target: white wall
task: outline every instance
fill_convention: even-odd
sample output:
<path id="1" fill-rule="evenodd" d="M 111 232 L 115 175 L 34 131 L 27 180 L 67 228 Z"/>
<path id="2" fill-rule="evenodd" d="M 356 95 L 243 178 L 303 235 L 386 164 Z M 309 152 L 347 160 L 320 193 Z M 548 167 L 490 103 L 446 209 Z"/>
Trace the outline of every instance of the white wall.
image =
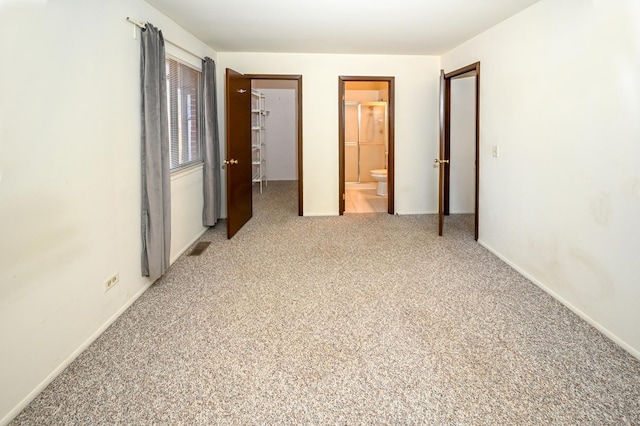
<path id="1" fill-rule="evenodd" d="M 544 0 L 471 40 L 442 57 L 447 71 L 481 60 L 480 241 L 588 320 L 636 356 L 640 356 L 640 119 L 640 4 L 635 0 L 589 1 L 575 0 Z M 491 145 L 500 145 L 500 158 L 491 158 Z"/>
<path id="2" fill-rule="evenodd" d="M 457 213 L 466 214 L 475 212 L 475 156 L 476 144 L 475 135 L 476 131 L 475 102 L 475 77 L 466 77 L 451 80 L 451 111 L 450 144 L 450 213 Z"/>
<path id="3" fill-rule="evenodd" d="M 9 421 L 151 283 L 140 275 L 140 150 L 139 41 L 132 38 L 133 27 L 124 20 L 128 16 L 157 25 L 167 38 L 205 56 L 216 54 L 141 0 L 29 1 L 0 1 L 0 129 L 0 353 L 0 425 Z M 172 179 L 173 246 L 171 255 L 173 259 L 201 233 L 202 173 L 188 172 Z M 118 271 L 120 282 L 105 294 L 104 281 Z"/>
<path id="4" fill-rule="evenodd" d="M 296 104 L 296 89 L 260 89 L 265 95 L 265 105 L 269 114 L 266 118 L 266 161 L 267 179 L 272 180 L 297 180 L 297 122 L 296 117 L 297 113 Z"/>
<path id="5" fill-rule="evenodd" d="M 220 53 L 218 68 L 222 74 L 226 67 L 248 74 L 302 74 L 303 92 L 303 189 L 304 215 L 338 215 L 338 77 L 342 75 L 363 76 L 395 76 L 396 100 L 395 129 L 395 209 L 400 214 L 417 214 L 437 211 L 437 171 L 430 165 L 438 153 L 438 88 L 440 61 L 438 57 L 416 56 L 336 55 L 322 54 Z M 224 106 L 224 78 L 219 78 L 219 104 Z M 224 111 L 220 112 L 220 123 L 224 123 Z M 224 128 L 220 136 L 224 139 Z"/>

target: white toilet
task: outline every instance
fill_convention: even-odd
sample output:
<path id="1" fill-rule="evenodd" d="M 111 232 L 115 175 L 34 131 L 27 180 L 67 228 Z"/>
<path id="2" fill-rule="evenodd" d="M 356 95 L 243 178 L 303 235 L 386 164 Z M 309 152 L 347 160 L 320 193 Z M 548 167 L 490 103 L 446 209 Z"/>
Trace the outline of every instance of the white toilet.
<path id="1" fill-rule="evenodd" d="M 378 196 L 387 196 L 387 169 L 377 169 L 369 171 L 371 175 L 377 182 L 377 190 L 376 192 Z"/>

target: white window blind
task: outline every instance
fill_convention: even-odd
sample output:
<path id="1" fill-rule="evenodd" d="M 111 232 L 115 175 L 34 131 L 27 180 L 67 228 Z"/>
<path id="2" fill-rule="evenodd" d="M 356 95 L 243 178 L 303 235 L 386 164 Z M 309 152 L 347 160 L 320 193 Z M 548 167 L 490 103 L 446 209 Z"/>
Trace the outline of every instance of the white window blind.
<path id="1" fill-rule="evenodd" d="M 166 61 L 167 83 L 167 99 L 169 120 L 170 149 L 171 153 L 170 160 L 170 169 L 174 170 L 202 161 L 198 123 L 198 113 L 200 101 L 200 84 L 201 72 L 171 58 L 167 57 Z"/>

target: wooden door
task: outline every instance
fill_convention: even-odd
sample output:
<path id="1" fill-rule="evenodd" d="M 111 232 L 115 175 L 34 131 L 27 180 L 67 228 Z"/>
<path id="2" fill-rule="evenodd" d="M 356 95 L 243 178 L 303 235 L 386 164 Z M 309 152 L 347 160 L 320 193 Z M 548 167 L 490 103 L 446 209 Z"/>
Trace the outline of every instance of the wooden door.
<path id="1" fill-rule="evenodd" d="M 252 181 L 251 148 L 251 79 L 238 72 L 227 68 L 226 73 L 226 88 L 225 99 L 226 121 L 226 157 L 224 161 L 226 169 L 227 201 L 227 238 L 232 238 L 252 216 Z"/>

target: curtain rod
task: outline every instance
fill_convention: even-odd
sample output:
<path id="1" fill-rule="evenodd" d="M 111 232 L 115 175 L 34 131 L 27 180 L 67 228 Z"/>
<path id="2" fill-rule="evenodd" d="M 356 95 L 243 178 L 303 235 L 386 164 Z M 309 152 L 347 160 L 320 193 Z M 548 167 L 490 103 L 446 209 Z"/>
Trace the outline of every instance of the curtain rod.
<path id="1" fill-rule="evenodd" d="M 145 23 L 140 22 L 136 21 L 133 20 L 128 17 L 126 17 L 126 20 L 132 24 L 142 29 L 146 28 L 145 27 Z"/>
<path id="2" fill-rule="evenodd" d="M 126 20 L 130 23 L 134 25 L 134 33 L 133 35 L 134 39 L 137 39 L 137 27 L 144 31 L 146 22 L 141 22 L 133 20 L 126 16 Z M 170 44 L 199 59 L 204 60 L 204 58 L 198 54 L 186 49 L 179 45 L 164 37 L 164 41 Z"/>

